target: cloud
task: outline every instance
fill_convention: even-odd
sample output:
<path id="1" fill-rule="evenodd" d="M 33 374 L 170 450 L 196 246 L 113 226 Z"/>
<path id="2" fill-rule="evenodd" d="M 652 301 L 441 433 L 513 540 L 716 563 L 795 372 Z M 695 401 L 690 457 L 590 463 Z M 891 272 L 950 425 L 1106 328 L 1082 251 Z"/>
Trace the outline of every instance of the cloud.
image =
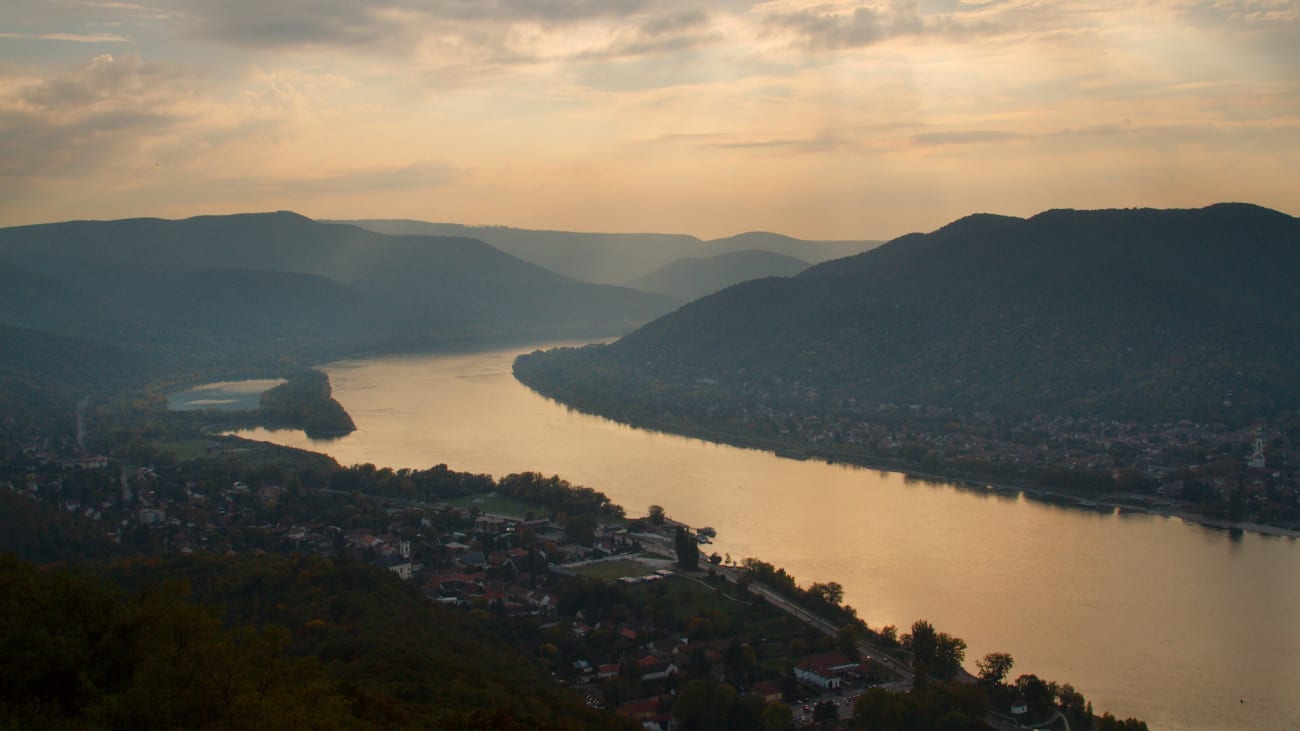
<path id="1" fill-rule="evenodd" d="M 80 43 L 117 43 L 126 42 L 128 39 L 120 35 L 108 33 L 78 34 L 72 33 L 22 33 L 0 32 L 0 39 L 58 41 Z"/>
<path id="2" fill-rule="evenodd" d="M 1025 135 L 1020 133 L 992 130 L 969 130 L 965 131 L 939 132 L 917 134 L 912 137 L 912 143 L 923 146 L 958 145 L 992 142 L 999 142 L 1019 139 L 1023 139 Z"/>
<path id="3" fill-rule="evenodd" d="M 858 49 L 900 38 L 915 37 L 941 37 L 955 39 L 1001 35 L 1017 31 L 1040 32 L 1060 27 L 1062 12 L 1038 3 L 1012 0 L 989 0 L 982 2 L 967 0 L 889 0 L 885 2 L 853 2 L 819 5 L 792 11 L 774 10 L 765 17 L 765 25 L 770 33 L 796 37 L 797 44 L 818 52 Z"/>
<path id="4" fill-rule="evenodd" d="M 741 141 L 717 142 L 708 143 L 708 147 L 730 150 L 767 150 L 779 152 L 793 152 L 803 154 L 818 154 L 835 151 L 855 146 L 854 143 L 828 132 L 824 132 L 814 136 L 797 138 L 777 138 Z"/>
<path id="5" fill-rule="evenodd" d="M 283 178 L 267 177 L 241 180 L 239 184 L 248 187 L 259 194 L 278 195 L 333 195 L 371 192 L 419 190 L 447 185 L 455 179 L 458 171 L 446 163 L 425 160 L 403 165 L 328 173 L 312 176 L 299 176 Z M 235 181 L 215 181 L 221 186 Z"/>
<path id="6" fill-rule="evenodd" d="M 256 208 L 266 200 L 297 199 L 422 190 L 449 185 L 459 173 L 450 164 L 427 160 L 407 164 L 329 171 L 310 174 L 283 175 L 274 173 L 196 177 L 188 177 L 179 189 L 168 193 L 171 200 L 198 203 L 211 199 L 235 200 L 244 205 Z"/>
<path id="7" fill-rule="evenodd" d="M 590 61 L 641 56 L 680 53 L 709 45 L 720 38 L 718 34 L 710 32 L 710 15 L 697 9 L 651 16 L 639 23 L 626 26 L 617 26 L 610 30 L 611 39 L 606 45 L 580 52 L 576 57 L 581 60 Z"/>
<path id="8" fill-rule="evenodd" d="M 1300 7 L 1292 0 L 1197 0 L 1193 2 L 1184 3 L 1181 9 L 1183 16 L 1212 24 L 1219 24 L 1225 21 L 1241 24 L 1275 25 L 1279 23 L 1294 23 L 1300 20 Z"/>
<path id="9" fill-rule="evenodd" d="M 628 20 L 666 6 L 685 6 L 685 2 L 655 3 L 648 0 L 399 0 L 281 0 L 224 0 L 220 2 L 188 0 L 187 9 L 194 23 L 194 32 L 201 37 L 243 47 L 270 48 L 314 46 L 335 47 L 408 48 L 420 38 L 463 32 L 466 26 L 489 26 L 501 29 L 522 24 L 533 24 L 552 29 L 597 20 Z"/>
<path id="10" fill-rule="evenodd" d="M 196 91 L 197 81 L 179 68 L 164 64 L 142 62 L 138 57 L 101 54 L 83 64 L 36 80 L 0 80 L 0 141 L 0 177 L 13 181 L 28 179 L 75 178 L 104 167 L 111 160 L 119 160 L 139 152 L 144 141 L 167 134 L 188 118 L 183 105 Z"/>

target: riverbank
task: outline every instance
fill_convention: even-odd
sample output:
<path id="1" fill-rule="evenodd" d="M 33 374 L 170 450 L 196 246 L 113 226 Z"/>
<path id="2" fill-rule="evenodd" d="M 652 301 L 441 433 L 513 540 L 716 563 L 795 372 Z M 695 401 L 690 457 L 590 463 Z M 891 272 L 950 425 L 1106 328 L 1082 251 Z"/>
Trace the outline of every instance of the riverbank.
<path id="1" fill-rule="evenodd" d="M 1016 656 L 1019 671 L 1069 680 L 1103 708 L 1152 720 L 1154 728 L 1259 730 L 1293 726 L 1297 706 L 1284 681 L 1293 676 L 1298 638 L 1284 619 L 1300 610 L 1300 589 L 1277 579 L 1300 570 L 1298 543 L 1249 534 L 1234 536 L 1174 520 L 1061 507 L 978 485 L 967 489 L 905 481 L 901 473 L 831 466 L 821 459 L 778 459 L 770 452 L 642 431 L 566 408 L 522 386 L 509 372 L 517 351 L 507 350 L 465 356 L 381 358 L 326 367 L 339 399 L 355 417 L 360 430 L 333 443 L 313 443 L 300 433 L 252 431 L 254 438 L 330 454 L 340 464 L 375 464 L 377 469 L 445 465 L 475 474 L 506 475 L 531 468 L 600 490 L 635 516 L 658 503 L 684 523 L 716 527 L 719 536 L 710 550 L 734 557 L 763 556 L 808 582 L 842 582 L 846 599 L 871 626 L 900 625 L 921 616 L 971 643 L 970 657 L 1003 650 Z M 1158 662 L 1162 672 L 1152 676 L 1150 663 L 1127 662 L 1137 655 Z M 1224 617 L 1233 617 L 1231 636 L 1224 635 Z"/>
<path id="2" fill-rule="evenodd" d="M 1083 492 L 1045 485 L 1029 480 L 993 480 L 959 471 L 947 471 L 930 466 L 922 467 L 900 460 L 844 450 L 835 450 L 788 441 L 645 418 L 618 418 L 563 401 L 520 379 L 523 385 L 538 394 L 567 408 L 643 430 L 697 439 L 702 441 L 767 452 L 784 459 L 824 461 L 829 464 L 842 464 L 862 468 L 901 473 L 907 478 L 947 484 L 970 490 L 992 489 L 1006 493 L 1019 493 L 1030 499 L 1091 511 L 1100 510 L 1138 512 L 1162 517 L 1177 518 L 1185 522 L 1216 530 L 1250 532 L 1273 537 L 1300 538 L 1300 529 L 1249 521 L 1233 521 L 1218 519 L 1187 509 L 1185 505 L 1155 503 L 1150 495 Z"/>

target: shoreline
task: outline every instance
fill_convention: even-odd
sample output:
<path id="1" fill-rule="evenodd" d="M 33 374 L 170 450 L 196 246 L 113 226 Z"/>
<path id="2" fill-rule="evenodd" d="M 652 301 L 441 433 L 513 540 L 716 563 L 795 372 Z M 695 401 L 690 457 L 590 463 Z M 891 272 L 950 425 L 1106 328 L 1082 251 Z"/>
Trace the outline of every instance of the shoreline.
<path id="1" fill-rule="evenodd" d="M 1112 512 L 1136 512 L 1163 517 L 1179 519 L 1185 523 L 1213 530 L 1250 532 L 1269 537 L 1300 539 L 1300 530 L 1249 521 L 1232 521 L 1214 518 L 1180 508 L 1130 504 L 1115 500 L 1115 495 L 1086 496 L 1033 483 L 1012 483 L 924 469 L 886 458 L 871 458 L 860 455 L 814 449 L 756 437 L 747 437 L 705 428 L 692 428 L 658 422 L 622 419 L 586 409 L 555 397 L 516 377 L 516 381 L 539 395 L 580 412 L 636 428 L 700 440 L 705 442 L 767 452 L 784 459 L 824 461 L 829 464 L 841 464 L 859 468 L 899 473 L 905 477 L 929 482 L 949 484 L 968 490 L 992 489 L 1004 492 L 1017 492 L 1032 499 L 1044 498 L 1046 502 L 1082 510 L 1108 509 Z"/>

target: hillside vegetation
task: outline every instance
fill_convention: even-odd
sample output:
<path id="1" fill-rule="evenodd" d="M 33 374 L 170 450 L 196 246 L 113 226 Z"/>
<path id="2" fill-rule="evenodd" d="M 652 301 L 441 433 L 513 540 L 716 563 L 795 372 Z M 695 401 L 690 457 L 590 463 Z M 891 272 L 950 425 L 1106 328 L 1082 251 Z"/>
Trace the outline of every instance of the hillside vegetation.
<path id="1" fill-rule="evenodd" d="M 6 709 L 6 728 L 355 728 L 520 729 L 617 727 L 618 720 L 586 708 L 578 697 L 559 687 L 532 659 L 470 615 L 434 606 L 392 575 L 361 564 L 306 557 L 172 557 L 161 561 L 133 559 L 96 567 L 109 581 L 85 573 L 41 572 L 10 557 L 0 556 L 0 666 L 4 669 L 0 700 Z"/>
<path id="2" fill-rule="evenodd" d="M 144 349 L 174 360 L 241 362 L 260 352 L 272 359 L 288 354 L 313 359 L 373 349 L 396 350 L 484 338 L 584 336 L 618 333 L 668 311 L 676 302 L 671 298 L 571 279 L 510 256 L 480 241 L 464 238 L 383 235 L 353 226 L 318 223 L 290 212 L 199 217 L 177 221 L 153 219 L 71 222 L 0 229 L 0 282 L 5 306 L 0 323 Z"/>
<path id="3" fill-rule="evenodd" d="M 405 220 L 362 220 L 349 222 L 380 233 L 470 237 L 480 239 L 514 256 L 569 276 L 589 281 L 636 287 L 635 281 L 680 259 L 706 258 L 743 251 L 761 251 L 811 262 L 820 262 L 859 253 L 879 245 L 879 241 L 865 240 L 826 241 L 804 240 L 768 232 L 749 232 L 725 238 L 705 241 L 692 236 L 650 233 L 596 233 L 528 230 L 499 226 L 473 226 Z"/>
<path id="4" fill-rule="evenodd" d="M 809 267 L 808 262 L 792 257 L 759 250 L 745 250 L 703 258 L 687 258 L 679 259 L 651 273 L 630 282 L 629 286 L 640 290 L 668 295 L 686 301 L 694 300 L 740 282 L 772 276 L 792 276 Z"/>
<path id="5" fill-rule="evenodd" d="M 1300 383 L 1293 376 L 1300 359 L 1300 324 L 1293 315 L 1300 306 L 1300 220 L 1250 205 L 1224 204 L 1197 210 L 1049 211 L 1027 219 L 976 214 L 931 233 L 907 235 L 869 252 L 816 266 L 796 277 L 749 281 L 687 305 L 610 345 L 526 356 L 515 365 L 520 378 L 551 396 L 603 413 L 656 413 L 686 402 L 740 406 L 904 404 L 1010 416 L 1081 414 L 1140 421 L 1180 419 L 1242 421 L 1300 407 Z"/>

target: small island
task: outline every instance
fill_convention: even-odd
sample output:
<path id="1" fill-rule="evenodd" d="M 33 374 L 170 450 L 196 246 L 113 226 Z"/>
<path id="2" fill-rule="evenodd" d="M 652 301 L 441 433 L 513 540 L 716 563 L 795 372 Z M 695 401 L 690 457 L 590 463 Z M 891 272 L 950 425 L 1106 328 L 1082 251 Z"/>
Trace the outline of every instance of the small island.
<path id="1" fill-rule="evenodd" d="M 319 370 L 305 369 L 289 375 L 286 382 L 264 392 L 260 398 L 260 415 L 269 425 L 301 428 L 312 438 L 340 436 L 356 430 L 354 421 L 338 401 L 333 398 L 328 376 Z"/>

